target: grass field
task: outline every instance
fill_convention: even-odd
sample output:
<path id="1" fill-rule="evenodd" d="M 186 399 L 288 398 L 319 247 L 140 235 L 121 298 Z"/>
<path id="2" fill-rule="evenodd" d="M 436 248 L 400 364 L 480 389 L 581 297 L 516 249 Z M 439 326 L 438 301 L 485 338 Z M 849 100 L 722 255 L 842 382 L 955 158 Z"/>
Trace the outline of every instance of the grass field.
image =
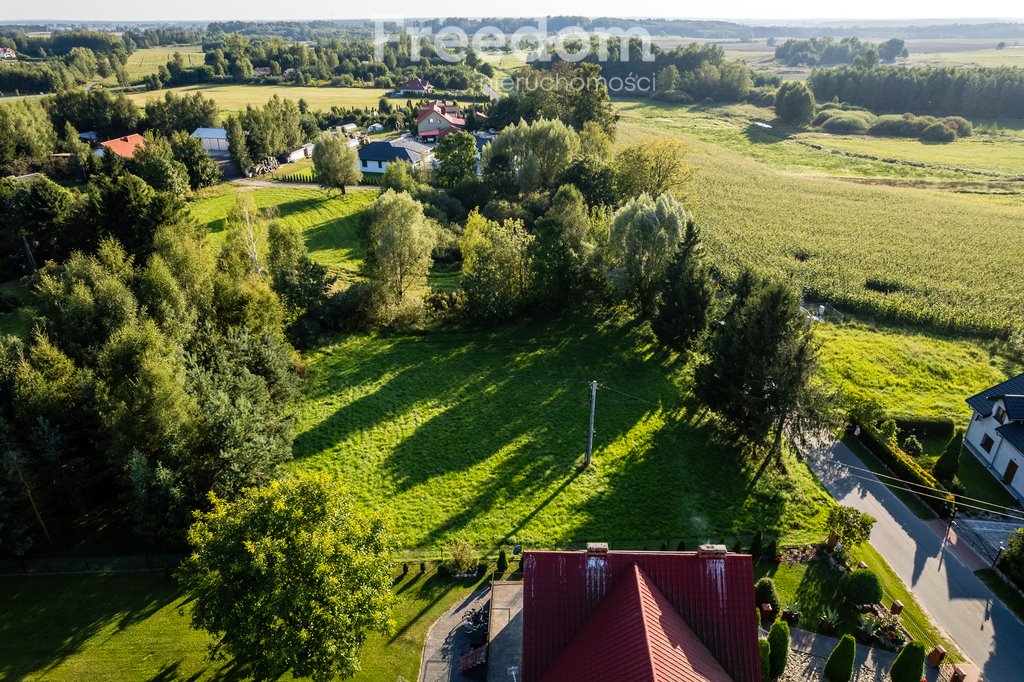
<path id="1" fill-rule="evenodd" d="M 345 282 L 355 278 L 363 257 L 363 249 L 358 237 L 359 214 L 376 199 L 376 192 L 354 192 L 344 195 L 328 195 L 323 190 L 285 187 L 279 188 L 249 190 L 259 208 L 275 207 L 279 218 L 299 226 L 305 234 L 307 246 L 313 258 L 326 265 L 332 273 Z M 224 218 L 236 201 L 237 185 L 226 184 L 203 190 L 192 205 L 192 213 L 210 232 L 210 242 L 216 245 L 222 243 Z"/>
<path id="2" fill-rule="evenodd" d="M 180 95 L 199 92 L 216 102 L 221 112 L 234 112 L 242 110 L 249 104 L 256 106 L 262 105 L 274 95 L 293 100 L 305 99 L 311 110 L 326 110 L 334 106 L 345 108 L 361 107 L 366 108 L 376 108 L 381 96 L 386 94 L 384 90 L 373 88 L 317 87 L 278 85 L 262 85 L 209 84 L 187 86 L 152 92 L 140 92 L 127 94 L 130 99 L 141 107 L 150 99 L 163 97 L 165 92 L 169 91 Z"/>
<path id="3" fill-rule="evenodd" d="M 839 325 L 820 324 L 815 327 L 816 336 L 821 344 L 821 362 L 825 379 L 847 397 L 858 401 L 873 400 L 891 417 L 946 417 L 965 423 L 970 414 L 965 399 L 1024 370 L 1013 362 L 993 354 L 986 343 L 968 339 L 943 338 L 907 329 L 876 328 L 854 324 Z"/>
<path id="4" fill-rule="evenodd" d="M 715 442 L 710 429 L 679 395 L 686 381 L 653 346 L 650 333 L 632 323 L 578 319 L 557 324 L 523 323 L 496 331 L 437 331 L 424 336 L 356 334 L 306 355 L 308 398 L 300 411 L 293 467 L 331 471 L 346 481 L 358 499 L 371 508 L 386 509 L 395 520 L 403 547 L 434 547 L 460 535 L 483 548 L 514 539 L 536 547 L 577 545 L 598 538 L 622 546 L 654 548 L 677 538 L 708 540 L 772 527 L 796 542 L 819 536 L 826 496 L 803 465 L 790 463 L 791 479 L 771 467 L 761 476 L 729 446 Z M 589 379 L 596 379 L 610 387 L 598 396 L 595 467 L 582 472 L 575 468 L 585 449 Z"/>
<path id="5" fill-rule="evenodd" d="M 187 67 L 198 66 L 204 64 L 204 54 L 200 45 L 179 45 L 177 46 L 162 46 L 150 48 L 138 49 L 129 56 L 125 66 L 130 80 L 134 82 L 158 71 L 159 66 L 165 65 L 172 60 L 176 51 L 181 54 Z"/>
<path id="6" fill-rule="evenodd" d="M 206 633 L 188 628 L 188 600 L 173 581 L 155 572 L 111 575 L 7 577 L 0 581 L 0 680 L 218 680 L 239 678 L 230 661 L 208 661 L 206 648 L 213 642 Z M 422 575 L 415 566 L 405 578 L 396 573 L 395 590 L 399 598 L 392 616 L 396 627 L 390 635 L 371 635 L 362 652 L 362 672 L 351 679 L 361 682 L 379 682 L 401 676 L 408 680 L 416 679 L 423 642 L 430 625 L 445 611 L 466 596 L 480 583 L 474 579 L 454 581 L 432 568 Z"/>
<path id="7" fill-rule="evenodd" d="M 652 134 L 675 135 L 691 144 L 690 158 L 698 170 L 694 179 L 695 210 L 710 251 L 728 273 L 744 265 L 752 265 L 803 286 L 840 307 L 875 317 L 954 330 L 982 333 L 1004 332 L 1023 323 L 1024 293 L 1017 285 L 1017 265 L 1024 257 L 1024 203 L 1020 195 L 977 194 L 951 191 L 951 187 L 979 189 L 960 172 L 840 157 L 752 127 L 760 109 L 736 107 L 720 112 L 699 107 L 656 106 L 643 102 L 619 102 L 621 143 Z M 933 181 L 944 177 L 955 184 Z"/>

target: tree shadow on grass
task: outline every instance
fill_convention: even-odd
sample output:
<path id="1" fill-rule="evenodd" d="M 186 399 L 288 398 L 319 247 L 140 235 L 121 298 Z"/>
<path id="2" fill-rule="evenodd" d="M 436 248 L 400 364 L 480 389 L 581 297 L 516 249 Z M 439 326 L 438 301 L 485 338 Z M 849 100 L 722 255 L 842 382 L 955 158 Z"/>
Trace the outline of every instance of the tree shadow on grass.
<path id="1" fill-rule="evenodd" d="M 0 611 L 5 615 L 0 621 L 0 678 L 20 679 L 31 674 L 45 674 L 82 649 L 88 641 L 102 630 L 114 624 L 118 631 L 144 620 L 180 597 L 180 587 L 152 572 L 127 575 L 105 575 L 41 576 L 6 578 L 0 584 Z"/>

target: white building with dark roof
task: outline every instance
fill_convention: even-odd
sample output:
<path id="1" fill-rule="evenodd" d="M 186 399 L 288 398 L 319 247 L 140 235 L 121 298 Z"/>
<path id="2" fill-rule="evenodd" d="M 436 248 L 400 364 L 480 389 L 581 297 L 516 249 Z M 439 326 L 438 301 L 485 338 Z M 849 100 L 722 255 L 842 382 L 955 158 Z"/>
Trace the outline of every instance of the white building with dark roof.
<path id="1" fill-rule="evenodd" d="M 966 399 L 973 412 L 972 419 L 966 431 L 964 441 L 965 445 L 1007 489 L 1011 494 L 1024 503 L 1024 454 L 1024 373 Z"/>

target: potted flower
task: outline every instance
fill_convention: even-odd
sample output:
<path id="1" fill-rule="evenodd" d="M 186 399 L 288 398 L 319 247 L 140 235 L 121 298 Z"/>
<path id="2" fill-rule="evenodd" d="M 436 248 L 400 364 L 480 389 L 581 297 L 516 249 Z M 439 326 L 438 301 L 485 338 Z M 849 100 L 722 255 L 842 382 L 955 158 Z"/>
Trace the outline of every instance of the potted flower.
<path id="1" fill-rule="evenodd" d="M 826 607 L 821 614 L 819 626 L 822 633 L 830 635 L 835 634 L 837 631 L 839 623 L 839 616 L 837 611 L 831 607 Z"/>
<path id="2" fill-rule="evenodd" d="M 798 624 L 800 612 L 799 609 L 799 604 L 796 600 L 788 604 L 784 609 L 781 615 L 782 619 L 790 625 L 792 626 Z"/>

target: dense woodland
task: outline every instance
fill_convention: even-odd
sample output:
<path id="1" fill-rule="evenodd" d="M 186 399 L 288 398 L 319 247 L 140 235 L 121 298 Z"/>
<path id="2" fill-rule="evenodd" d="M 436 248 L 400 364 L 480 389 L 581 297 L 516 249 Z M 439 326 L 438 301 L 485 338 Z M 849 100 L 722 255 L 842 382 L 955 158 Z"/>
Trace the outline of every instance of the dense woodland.
<path id="1" fill-rule="evenodd" d="M 829 69 L 814 69 L 807 81 L 818 101 L 839 101 L 861 106 L 878 113 L 897 113 L 912 112 L 916 114 L 957 115 L 968 117 L 1024 117 L 1024 69 L 1008 67 L 996 68 L 905 68 L 893 66 L 883 66 L 874 68 L 840 67 Z"/>

